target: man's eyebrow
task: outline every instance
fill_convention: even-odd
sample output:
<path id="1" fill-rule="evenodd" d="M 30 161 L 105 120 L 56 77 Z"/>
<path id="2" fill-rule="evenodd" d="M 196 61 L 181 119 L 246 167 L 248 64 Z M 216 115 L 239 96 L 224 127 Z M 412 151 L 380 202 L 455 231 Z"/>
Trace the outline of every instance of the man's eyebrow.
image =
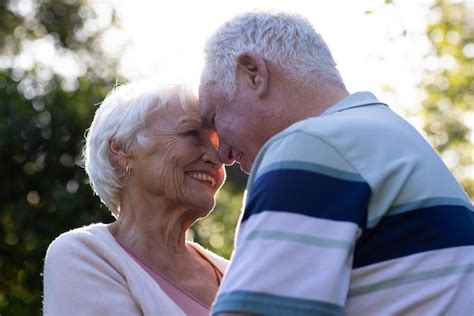
<path id="1" fill-rule="evenodd" d="M 210 127 L 214 127 L 214 114 L 212 113 L 206 112 L 201 118 L 203 126 Z"/>

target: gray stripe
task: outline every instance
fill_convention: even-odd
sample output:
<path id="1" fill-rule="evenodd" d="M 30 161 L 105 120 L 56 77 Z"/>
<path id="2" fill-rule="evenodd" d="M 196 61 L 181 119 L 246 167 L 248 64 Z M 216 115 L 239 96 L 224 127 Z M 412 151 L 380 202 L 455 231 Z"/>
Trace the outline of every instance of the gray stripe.
<path id="1" fill-rule="evenodd" d="M 276 295 L 267 293 L 246 291 L 231 291 L 233 292 L 223 293 L 219 295 L 215 304 L 212 308 L 212 315 L 216 315 L 220 313 L 251 313 L 259 315 L 285 316 L 289 315 L 296 316 L 310 316 L 315 315 L 334 316 L 343 315 L 344 308 L 336 304 L 322 301 L 305 299 Z"/>
<path id="2" fill-rule="evenodd" d="M 309 171 L 333 177 L 343 180 L 357 182 L 367 182 L 358 174 L 345 171 L 337 169 L 314 163 L 302 161 L 288 160 L 290 161 L 280 161 L 269 165 L 265 167 L 258 171 L 258 177 L 268 172 L 281 169 L 289 169 L 298 170 Z"/>
<path id="3" fill-rule="evenodd" d="M 300 234 L 270 230 L 255 230 L 250 232 L 246 239 L 248 240 L 263 239 L 283 240 L 288 241 L 311 245 L 320 247 L 329 248 L 341 249 L 348 250 L 352 250 L 353 246 L 351 242 L 340 240 L 318 238 L 316 237 Z"/>
<path id="4" fill-rule="evenodd" d="M 368 221 L 367 226 L 371 228 L 375 227 L 382 217 L 399 214 L 422 208 L 435 206 L 446 205 L 450 205 L 463 206 L 467 208 L 472 211 L 474 211 L 474 207 L 469 203 L 461 198 L 449 197 L 436 197 L 434 198 L 429 198 L 403 204 L 397 205 L 389 209 L 385 215 L 374 218 Z"/>
<path id="5" fill-rule="evenodd" d="M 474 273 L 474 264 L 467 264 L 467 265 L 447 267 L 428 271 L 410 274 L 402 277 L 394 278 L 379 282 L 367 285 L 355 287 L 350 289 L 349 293 L 349 297 L 353 297 L 363 295 L 369 293 L 400 286 L 413 283 L 429 280 L 451 275 Z"/>

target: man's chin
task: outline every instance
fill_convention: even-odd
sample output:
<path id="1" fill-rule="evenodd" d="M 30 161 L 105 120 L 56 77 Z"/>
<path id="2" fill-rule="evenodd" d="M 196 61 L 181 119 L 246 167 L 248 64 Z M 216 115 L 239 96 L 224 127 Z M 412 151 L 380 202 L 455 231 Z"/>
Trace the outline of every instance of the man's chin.
<path id="1" fill-rule="evenodd" d="M 240 166 L 241 171 L 248 175 L 250 172 L 246 169 L 248 168 L 246 168 L 241 165 Z"/>
<path id="2" fill-rule="evenodd" d="M 241 171 L 245 173 L 246 174 L 250 174 L 251 169 L 252 165 L 250 162 L 250 164 L 245 162 L 246 161 L 241 161 L 240 163 L 239 161 Z"/>

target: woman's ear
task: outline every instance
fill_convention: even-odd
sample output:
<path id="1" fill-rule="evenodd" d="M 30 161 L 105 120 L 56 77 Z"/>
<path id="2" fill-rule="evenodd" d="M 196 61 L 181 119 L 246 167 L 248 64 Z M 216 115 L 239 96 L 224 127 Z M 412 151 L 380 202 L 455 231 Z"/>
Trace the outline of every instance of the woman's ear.
<path id="1" fill-rule="evenodd" d="M 247 52 L 242 52 L 237 58 L 237 70 L 243 77 L 245 81 L 251 89 L 256 90 L 258 98 L 262 98 L 265 97 L 268 91 L 268 69 L 266 65 L 265 61 L 261 56 L 254 52 L 249 51 Z"/>
<path id="2" fill-rule="evenodd" d="M 109 142 L 109 152 L 111 159 L 116 165 L 116 167 L 118 167 L 124 170 L 128 167 L 129 167 L 129 157 L 125 152 L 121 146 L 113 139 L 112 138 Z"/>

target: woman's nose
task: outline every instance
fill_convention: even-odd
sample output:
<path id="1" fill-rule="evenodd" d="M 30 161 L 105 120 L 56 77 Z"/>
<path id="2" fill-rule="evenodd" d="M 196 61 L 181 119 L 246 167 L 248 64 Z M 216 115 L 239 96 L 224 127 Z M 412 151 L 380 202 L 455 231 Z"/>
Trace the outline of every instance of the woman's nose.
<path id="1" fill-rule="evenodd" d="M 204 153 L 202 157 L 204 161 L 209 163 L 217 167 L 215 168 L 219 168 L 222 166 L 222 162 L 220 161 L 218 151 L 215 147 L 211 145 L 212 146 L 206 146 L 205 149 Z"/>

